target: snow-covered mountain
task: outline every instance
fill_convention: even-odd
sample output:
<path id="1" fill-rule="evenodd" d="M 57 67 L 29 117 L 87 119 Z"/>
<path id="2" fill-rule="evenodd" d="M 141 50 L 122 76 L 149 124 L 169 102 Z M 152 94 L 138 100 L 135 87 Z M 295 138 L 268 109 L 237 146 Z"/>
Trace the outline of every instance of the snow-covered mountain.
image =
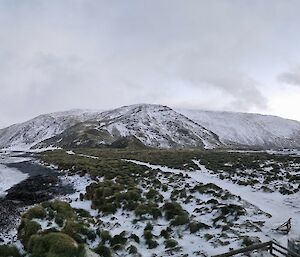
<path id="1" fill-rule="evenodd" d="M 272 116 L 244 113 L 220 112 L 179 109 L 175 111 L 168 107 L 160 105 L 139 104 L 119 108 L 103 112 L 99 111 L 79 110 L 41 115 L 29 121 L 11 126 L 0 130 L 0 148 L 23 149 L 28 149 L 32 147 L 47 147 L 51 146 L 66 147 L 90 147 L 135 145 L 139 147 L 143 145 L 162 148 L 186 147 L 214 148 L 219 146 L 273 148 L 300 148 L 300 122 Z"/>
<path id="2" fill-rule="evenodd" d="M 20 150 L 24 149 L 28 149 L 37 143 L 61 133 L 68 128 L 78 123 L 89 119 L 94 118 L 100 113 L 98 112 L 82 110 L 72 110 L 70 111 L 62 112 L 58 112 L 49 114 L 41 115 L 35 118 L 23 123 L 17 124 L 11 126 L 0 130 L 0 148 L 8 148 Z"/>
<path id="3" fill-rule="evenodd" d="M 76 125 L 66 130 L 61 134 L 40 144 L 39 147 L 59 146 L 63 147 L 90 146 L 97 146 L 110 145 L 121 138 L 128 138 L 132 135 L 146 146 L 162 148 L 183 147 L 190 147 L 213 148 L 222 145 L 215 134 L 168 107 L 159 105 L 140 104 L 142 105 L 136 105 L 126 106 L 99 114 L 97 118 Z"/>
<path id="4" fill-rule="evenodd" d="M 218 135 L 221 142 L 227 145 L 233 145 L 254 146 L 266 148 L 272 148 L 277 147 L 281 148 L 300 147 L 300 122 L 269 115 L 264 115 L 247 113 L 225 112 L 178 109 L 177 111 L 194 121 L 205 127 Z"/>

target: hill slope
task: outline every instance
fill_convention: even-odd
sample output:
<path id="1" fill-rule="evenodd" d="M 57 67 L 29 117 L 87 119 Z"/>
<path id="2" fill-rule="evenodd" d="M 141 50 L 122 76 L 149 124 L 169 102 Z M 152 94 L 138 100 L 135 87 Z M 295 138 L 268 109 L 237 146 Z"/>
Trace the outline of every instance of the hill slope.
<path id="1" fill-rule="evenodd" d="M 61 133 L 68 128 L 80 122 L 93 118 L 95 118 L 98 113 L 96 112 L 80 110 L 75 110 L 73 111 L 60 112 L 42 115 L 23 123 L 13 125 L 9 127 L 0 130 L 0 148 L 8 148 L 21 150 L 24 149 L 28 149 L 37 143 Z"/>
<path id="2" fill-rule="evenodd" d="M 178 109 L 177 111 L 210 130 L 219 136 L 221 142 L 227 145 L 232 145 L 255 146 L 266 148 L 272 148 L 277 147 L 281 148 L 300 147 L 300 122 L 274 116 L 246 113 L 223 112 L 191 110 L 183 109 Z"/>
<path id="3" fill-rule="evenodd" d="M 41 147 L 55 146 L 60 147 L 90 147 L 139 146 L 145 145 L 150 147 L 167 148 L 193 147 L 206 148 L 213 148 L 223 145 L 235 147 L 282 148 L 300 148 L 300 122 L 272 116 L 244 113 L 220 112 L 179 109 L 175 111 L 168 107 L 159 105 L 140 104 L 123 107 L 103 112 L 79 110 L 41 115 L 29 121 L 11 126 L 0 130 L 0 148 L 23 149 L 28 149 L 34 146 Z"/>
<path id="4" fill-rule="evenodd" d="M 212 148 L 221 145 L 218 138 L 215 134 L 166 106 L 156 105 L 144 105 L 136 105 L 126 106 L 99 114 L 97 118 L 80 123 L 66 130 L 61 134 L 40 144 L 39 147 L 57 146 L 64 147 L 79 147 L 87 146 L 92 147 L 110 145 L 120 138 L 133 136 L 147 146 L 151 147 L 166 148 L 191 147 Z"/>

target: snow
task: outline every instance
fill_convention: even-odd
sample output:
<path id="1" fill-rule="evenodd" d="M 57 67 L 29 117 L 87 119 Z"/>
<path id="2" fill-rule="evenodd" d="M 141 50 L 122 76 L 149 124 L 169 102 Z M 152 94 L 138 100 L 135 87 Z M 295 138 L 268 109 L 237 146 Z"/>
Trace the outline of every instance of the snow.
<path id="1" fill-rule="evenodd" d="M 285 221 L 291 216 L 293 219 L 293 229 L 290 235 L 293 236 L 299 234 L 300 220 L 300 211 L 298 205 L 300 198 L 300 193 L 288 196 L 285 196 L 278 193 L 271 193 L 258 192 L 249 187 L 234 184 L 229 181 L 221 180 L 209 170 L 204 167 L 197 159 L 193 161 L 200 168 L 195 171 L 190 171 L 175 169 L 133 160 L 126 160 L 136 164 L 146 166 L 154 170 L 158 169 L 161 171 L 158 175 L 157 179 L 163 184 L 170 182 L 167 178 L 169 173 L 188 175 L 177 184 L 177 189 L 184 187 L 187 183 L 195 185 L 199 183 L 213 183 L 230 192 L 242 198 L 243 204 L 248 203 L 254 206 L 247 206 L 247 212 L 249 216 L 240 218 L 242 222 L 248 219 L 260 221 L 261 220 L 266 221 L 264 227 L 262 227 L 262 232 L 250 232 L 246 235 L 253 236 L 260 235 L 264 242 L 271 239 L 275 239 L 286 246 L 287 236 L 282 235 L 275 233 L 272 229 Z M 119 210 L 116 214 L 106 216 L 91 208 L 91 201 L 83 200 L 82 202 L 79 198 L 81 193 L 85 193 L 86 186 L 94 182 L 88 175 L 83 176 L 77 175 L 68 176 L 67 174 L 61 178 L 64 184 L 72 184 L 77 192 L 60 198 L 69 202 L 73 208 L 77 208 L 84 209 L 90 212 L 93 217 L 101 218 L 102 223 L 101 228 L 109 230 L 112 235 L 120 234 L 123 230 L 137 234 L 141 239 L 141 244 L 130 243 L 137 247 L 142 256 L 153 256 L 154 253 L 166 254 L 164 244 L 164 239 L 158 238 L 159 246 L 155 249 L 148 249 L 143 239 L 143 232 L 145 225 L 145 221 L 132 224 L 132 213 Z M 191 256 L 195 256 L 195 251 L 202 250 L 210 255 L 219 254 L 228 251 L 228 246 L 221 246 L 215 247 L 201 235 L 191 234 L 183 228 L 178 227 L 176 230 L 176 235 L 182 235 L 175 238 L 183 249 L 179 252 L 173 255 L 178 256 L 183 253 Z M 195 215 L 194 210 L 199 207 L 196 201 L 188 203 L 179 202 L 183 207 L 194 219 L 208 224 L 212 218 L 212 213 Z M 158 236 L 162 229 L 169 225 L 164 218 L 160 218 L 153 222 L 154 227 L 153 234 Z M 202 201 L 206 201 L 210 199 L 209 195 L 195 193 L 194 198 Z M 269 218 L 263 214 L 259 215 L 255 212 L 255 205 L 263 211 L 273 216 Z M 205 231 L 216 236 L 219 232 L 216 228 L 212 228 Z M 170 199 L 170 195 L 171 189 L 166 192 L 161 192 L 166 200 Z M 240 246 L 237 241 L 231 241 L 230 247 L 239 248 Z M 43 228 L 48 228 L 47 221 L 37 220 L 41 224 Z M 98 240 L 94 242 L 88 242 L 90 247 L 97 246 Z M 97 158 L 94 156 L 82 155 L 87 158 Z M 67 151 L 68 154 L 77 154 L 72 151 Z M 174 188 L 174 184 L 169 184 L 170 188 Z M 243 229 L 237 227 L 238 232 Z"/>
<path id="2" fill-rule="evenodd" d="M 170 172 L 176 174 L 186 174 L 195 181 L 203 183 L 212 183 L 233 194 L 233 195 L 240 196 L 242 200 L 247 202 L 257 207 L 264 212 L 272 216 L 266 219 L 260 236 L 264 241 L 273 240 L 277 240 L 282 246 L 287 246 L 287 241 L 290 236 L 292 238 L 299 237 L 300 231 L 300 208 L 299 204 L 300 198 L 300 192 L 293 195 L 283 195 L 277 192 L 269 193 L 262 192 L 253 190 L 250 186 L 242 186 L 229 181 L 221 180 L 203 165 L 201 165 L 199 161 L 194 161 L 200 169 L 192 172 L 190 172 L 178 169 L 175 169 L 134 160 L 127 160 L 136 164 L 146 166 L 152 169 L 158 169 L 164 172 Z M 288 236 L 276 232 L 274 229 L 292 217 L 292 229 Z M 220 253 L 220 248 L 216 249 L 211 249 L 208 251 L 216 251 L 209 253 L 214 254 Z"/>
<path id="3" fill-rule="evenodd" d="M 293 225 L 289 236 L 299 236 L 300 232 L 300 208 L 299 204 L 300 198 L 300 194 L 299 192 L 293 195 L 283 195 L 278 192 L 267 193 L 258 191 L 254 191 L 250 186 L 242 186 L 223 180 L 219 179 L 217 176 L 210 174 L 209 170 L 205 168 L 205 166 L 200 164 L 198 160 L 194 162 L 199 166 L 200 170 L 196 172 L 188 173 L 191 177 L 200 182 L 207 183 L 213 183 L 231 192 L 231 193 L 241 197 L 244 200 L 256 206 L 263 211 L 272 215 L 267 221 L 264 227 L 264 232 L 269 235 L 273 239 L 280 241 L 282 244 L 286 245 L 287 241 L 287 237 L 274 232 L 272 230 L 292 217 Z"/>
<path id="4" fill-rule="evenodd" d="M 72 184 L 72 185 L 75 190 L 75 192 L 66 196 L 61 197 L 60 199 L 63 200 L 70 202 L 70 204 L 73 208 L 84 209 L 88 211 L 89 211 L 92 216 L 96 216 L 98 212 L 95 210 L 91 209 L 91 201 L 80 201 L 80 193 L 84 194 L 86 191 L 86 187 L 92 183 L 93 182 L 94 182 L 90 177 L 89 175 L 79 176 L 81 175 L 74 175 L 70 176 L 66 174 L 60 178 L 63 184 L 64 185 L 68 185 Z"/>
<path id="5" fill-rule="evenodd" d="M 300 147 L 300 122 L 272 116 L 244 113 L 220 112 L 180 109 L 174 111 L 170 107 L 159 105 L 139 104 L 137 105 L 130 105 L 107 111 L 76 110 L 42 115 L 23 123 L 14 125 L 0 130 L 0 148 L 16 150 L 27 150 L 39 143 L 56 135 L 60 134 L 72 126 L 81 122 L 85 122 L 87 129 L 89 127 L 108 131 L 114 138 L 122 136 L 134 135 L 148 146 L 164 148 L 188 146 L 193 147 L 201 146 L 203 144 L 206 149 L 214 148 L 220 145 L 217 135 L 221 142 L 227 145 L 258 146 L 266 148 Z"/>
<path id="6" fill-rule="evenodd" d="M 221 141 L 226 144 L 236 144 L 248 146 L 280 147 L 299 147 L 300 143 L 300 122 L 274 116 L 246 113 L 228 112 L 206 111 L 182 109 L 178 109 L 177 111 L 182 114 L 218 135 Z"/>
<path id="7" fill-rule="evenodd" d="M 99 157 L 88 155 L 83 154 L 79 154 L 77 155 L 82 157 L 94 159 L 99 159 Z"/>
<path id="8" fill-rule="evenodd" d="M 168 148 L 176 146 L 190 146 L 194 147 L 204 145 L 205 148 L 214 148 L 221 144 L 212 132 L 190 120 L 168 107 L 160 105 L 150 105 L 144 104 L 142 105 L 137 105 L 125 106 L 111 111 L 103 112 L 98 119 L 98 129 L 103 129 L 108 130 L 111 135 L 126 136 L 134 135 L 143 143 L 148 146 L 164 148 Z"/>
<path id="9" fill-rule="evenodd" d="M 2 197 L 6 195 L 5 191 L 24 180 L 28 177 L 28 175 L 21 172 L 16 169 L 7 167 L 7 166 L 0 164 L 0 197 Z"/>
<path id="10" fill-rule="evenodd" d="M 0 153 L 0 197 L 2 197 L 6 195 L 5 191 L 24 180 L 28 177 L 28 174 L 25 174 L 21 172 L 17 169 L 8 167 L 4 164 L 22 162 L 31 160 L 30 158 L 26 158 L 17 156 L 10 156 L 9 152 Z"/>
<path id="11" fill-rule="evenodd" d="M 31 147 L 44 140 L 52 137 L 63 132 L 66 129 L 78 123 L 94 118 L 98 116 L 99 112 L 94 111 L 82 110 L 75 110 L 71 111 L 61 112 L 42 115 L 35 118 L 20 124 L 15 124 L 9 127 L 0 130 L 0 148 L 14 150 L 18 150 L 22 151 L 30 149 Z"/>
<path id="12" fill-rule="evenodd" d="M 216 136 L 210 131 L 166 106 L 141 104 L 143 105 L 136 105 L 126 106 L 112 110 L 103 112 L 99 112 L 82 110 L 72 111 L 42 115 L 23 123 L 14 125 L 0 130 L 0 148 L 4 148 L 14 150 L 27 150 L 39 143 L 45 140 L 62 133 L 67 129 L 80 122 L 84 122 L 86 128 L 93 128 L 105 130 L 109 132 L 115 139 L 121 136 L 127 136 L 134 135 L 144 143 L 149 146 L 164 148 L 189 146 L 193 147 L 202 146 L 209 149 L 221 145 Z"/>

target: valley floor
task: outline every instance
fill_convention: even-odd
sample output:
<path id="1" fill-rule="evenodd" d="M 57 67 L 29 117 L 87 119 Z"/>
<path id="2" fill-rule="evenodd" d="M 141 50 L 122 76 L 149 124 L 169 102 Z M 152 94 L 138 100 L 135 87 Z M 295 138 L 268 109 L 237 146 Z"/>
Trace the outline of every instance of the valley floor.
<path id="1" fill-rule="evenodd" d="M 300 199 L 299 184 L 299 160 L 297 156 L 280 156 L 263 153 L 238 153 L 199 151 L 129 151 L 82 149 L 80 150 L 66 151 L 60 150 L 41 154 L 41 160 L 44 164 L 64 171 L 64 175 L 60 177 L 62 185 L 74 185 L 75 192 L 58 198 L 66 203 L 65 208 L 73 208 L 72 218 L 59 213 L 61 202 L 45 203 L 38 208 L 44 215 L 26 214 L 22 222 L 34 222 L 39 228 L 33 235 L 43 241 L 43 234 L 50 230 L 68 235 L 79 244 L 84 243 L 101 256 L 139 256 L 199 256 L 209 256 L 226 252 L 231 248 L 237 248 L 261 241 L 276 240 L 286 247 L 288 236 L 278 233 L 274 229 L 291 217 L 292 221 L 292 229 L 289 237 L 300 237 L 300 212 L 298 203 Z M 61 224 L 56 215 L 63 215 Z M 20 234 L 22 242 L 29 240 Z M 34 247 L 29 251 L 34 253 Z M 82 226 L 80 230 L 74 228 Z M 24 243 L 25 249 L 29 247 Z"/>
<path id="2" fill-rule="evenodd" d="M 210 183 L 214 184 L 225 190 L 227 190 L 234 195 L 239 196 L 243 200 L 257 207 L 264 212 L 270 214 L 271 216 L 267 218 L 265 224 L 262 229 L 261 238 L 266 240 L 275 240 L 279 242 L 284 246 L 287 247 L 288 238 L 299 237 L 300 235 L 300 208 L 299 204 L 300 200 L 300 193 L 298 192 L 292 195 L 283 195 L 277 192 L 269 193 L 261 192 L 254 190 L 249 186 L 243 186 L 224 180 L 219 179 L 213 172 L 209 170 L 203 165 L 201 165 L 199 161 L 194 161 L 200 169 L 189 173 L 188 171 L 173 169 L 163 166 L 146 163 L 139 161 L 130 160 L 130 161 L 140 165 L 144 165 L 152 169 L 159 169 L 164 172 L 171 172 L 177 174 L 181 173 L 186 174 L 192 179 L 198 182 L 207 184 Z M 284 235 L 274 231 L 276 228 L 291 217 L 292 219 L 292 228 L 289 235 Z"/>

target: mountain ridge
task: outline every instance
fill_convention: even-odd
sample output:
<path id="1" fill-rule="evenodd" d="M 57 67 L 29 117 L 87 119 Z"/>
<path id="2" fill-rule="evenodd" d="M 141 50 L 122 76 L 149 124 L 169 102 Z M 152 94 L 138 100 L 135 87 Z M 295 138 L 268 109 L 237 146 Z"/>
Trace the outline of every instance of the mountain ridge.
<path id="1" fill-rule="evenodd" d="M 220 145 L 217 135 L 207 130 L 199 124 L 176 112 L 167 106 L 142 104 L 138 105 L 125 106 L 115 109 L 103 112 L 95 119 L 84 122 L 71 127 L 61 134 L 53 138 L 55 140 L 47 140 L 46 145 L 40 145 L 45 147 L 54 146 L 73 147 L 80 146 L 99 147 L 110 144 L 122 137 L 134 136 L 146 146 L 150 147 L 165 148 L 197 147 L 204 148 L 213 148 Z"/>
<path id="2" fill-rule="evenodd" d="M 267 148 L 272 147 L 287 148 L 300 147 L 300 122 L 296 121 L 297 120 L 286 119 L 272 115 L 267 115 L 250 113 L 218 112 L 196 110 L 178 109 L 176 110 L 181 113 L 217 134 L 222 142 L 227 145 L 229 144 L 249 146 L 264 146 Z"/>
<path id="3" fill-rule="evenodd" d="M 145 145 L 150 147 L 167 148 L 190 147 L 194 148 L 239 147 L 280 148 L 292 148 L 300 147 L 300 122 L 275 116 L 249 113 L 208 111 L 184 109 L 173 109 L 167 106 L 148 104 L 136 104 L 105 111 L 85 110 L 73 110 L 40 115 L 28 121 L 0 129 L 0 148 L 18 149 L 28 149 L 35 146 L 42 147 L 56 146 L 61 147 L 91 146 L 96 147 L 112 144 L 116 141 L 122 139 L 124 144 L 124 138 L 133 136 Z"/>

